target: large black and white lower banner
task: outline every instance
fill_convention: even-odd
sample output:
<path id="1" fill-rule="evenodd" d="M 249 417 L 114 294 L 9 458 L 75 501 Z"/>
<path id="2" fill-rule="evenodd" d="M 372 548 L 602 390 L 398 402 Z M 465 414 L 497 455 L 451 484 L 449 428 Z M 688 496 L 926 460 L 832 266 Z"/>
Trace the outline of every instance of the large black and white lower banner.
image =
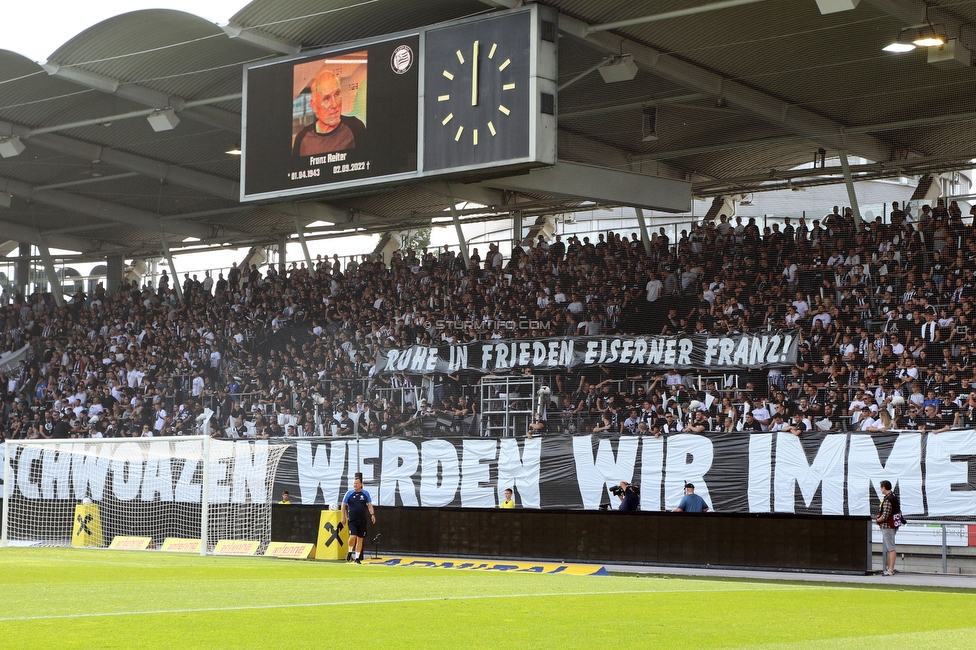
<path id="1" fill-rule="evenodd" d="M 495 340 L 436 347 L 415 345 L 407 348 L 383 348 L 377 354 L 377 368 L 380 373 L 405 372 L 409 373 L 454 372 L 466 370 L 484 373 L 507 371 L 517 367 L 527 367 L 541 371 L 550 369 L 591 367 L 601 365 L 622 365 L 634 368 L 665 369 L 669 368 L 690 369 L 737 370 L 792 366 L 797 360 L 798 336 L 789 332 L 764 332 L 757 334 L 743 334 L 724 336 L 690 335 L 686 336 L 670 335 L 632 337 L 625 336 L 563 337 L 537 339 Z"/>
<path id="2" fill-rule="evenodd" d="M 835 434 L 801 439 L 789 433 L 676 435 L 665 438 L 643 437 L 599 438 L 592 436 L 515 439 L 371 439 L 356 441 L 299 442 L 283 458 L 276 478 L 276 490 L 287 489 L 303 503 L 337 503 L 350 486 L 353 473 L 362 470 L 366 487 L 379 505 L 497 507 L 505 488 L 513 488 L 520 507 L 592 509 L 620 503 L 608 490 L 623 480 L 641 485 L 642 510 L 669 510 L 676 507 L 689 481 L 714 510 L 728 512 L 797 512 L 836 515 L 867 515 L 880 499 L 880 481 L 887 479 L 896 485 L 905 515 L 934 518 L 976 518 L 976 431 L 955 431 L 926 436 L 913 432 L 889 435 Z"/>
<path id="3" fill-rule="evenodd" d="M 274 496 L 287 489 L 293 502 L 304 504 L 336 504 L 350 487 L 355 472 L 363 472 L 365 487 L 380 506 L 427 506 L 496 507 L 505 488 L 512 488 L 519 507 L 593 509 L 619 503 L 608 490 L 622 481 L 640 484 L 643 510 L 674 509 L 690 481 L 713 510 L 725 512 L 765 512 L 868 515 L 879 499 L 881 480 L 890 480 L 900 495 L 903 512 L 911 518 L 976 519 L 976 430 L 924 435 L 916 432 L 876 435 L 844 433 L 799 438 L 788 433 L 682 434 L 665 437 L 551 437 L 526 439 L 455 438 L 323 439 L 271 442 L 288 445 L 275 474 Z M 74 447 L 21 450 L 19 458 L 11 458 L 9 491 L 21 499 L 102 499 L 200 502 L 201 470 L 187 467 L 176 452 L 169 460 L 158 449 L 144 458 L 136 445 L 122 445 L 116 457 L 91 462 L 67 458 L 80 450 Z M 210 459 L 211 494 L 216 503 L 254 502 L 271 498 L 263 487 L 266 475 L 273 471 L 267 442 L 237 442 L 233 453 Z M 91 486 L 102 486 L 96 495 Z"/>

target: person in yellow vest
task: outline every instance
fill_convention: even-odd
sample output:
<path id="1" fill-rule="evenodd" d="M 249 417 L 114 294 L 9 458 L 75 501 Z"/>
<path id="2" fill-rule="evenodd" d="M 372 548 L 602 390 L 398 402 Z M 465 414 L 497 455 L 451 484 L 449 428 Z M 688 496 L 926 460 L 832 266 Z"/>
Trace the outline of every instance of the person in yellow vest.
<path id="1" fill-rule="evenodd" d="M 515 509 L 515 504 L 513 500 L 513 493 L 512 489 L 508 488 L 504 490 L 505 499 L 500 503 L 500 508 L 507 509 Z"/>
<path id="2" fill-rule="evenodd" d="M 283 491 L 281 497 L 282 500 L 277 503 L 280 505 L 291 505 L 290 499 L 290 495 L 288 491 Z"/>

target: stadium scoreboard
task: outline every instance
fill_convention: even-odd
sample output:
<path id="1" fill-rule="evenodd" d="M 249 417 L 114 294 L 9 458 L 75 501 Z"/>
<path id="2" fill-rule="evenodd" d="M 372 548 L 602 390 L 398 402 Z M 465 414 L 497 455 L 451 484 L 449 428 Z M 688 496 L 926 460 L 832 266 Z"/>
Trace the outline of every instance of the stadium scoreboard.
<path id="1" fill-rule="evenodd" d="M 425 179 L 505 174 L 556 163 L 557 13 L 548 7 L 534 6 L 412 30 L 249 65 L 244 70 L 242 132 L 241 202 L 327 194 L 353 194 Z"/>

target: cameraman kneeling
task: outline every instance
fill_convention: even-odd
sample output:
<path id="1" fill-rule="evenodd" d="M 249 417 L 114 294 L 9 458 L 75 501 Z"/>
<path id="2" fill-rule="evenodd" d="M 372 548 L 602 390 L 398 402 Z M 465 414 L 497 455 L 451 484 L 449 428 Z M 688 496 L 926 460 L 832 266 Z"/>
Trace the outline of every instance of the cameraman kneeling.
<path id="1" fill-rule="evenodd" d="M 618 488 L 611 490 L 621 501 L 618 509 L 621 511 L 636 511 L 640 509 L 640 493 L 638 487 L 630 484 L 625 481 L 621 481 Z"/>

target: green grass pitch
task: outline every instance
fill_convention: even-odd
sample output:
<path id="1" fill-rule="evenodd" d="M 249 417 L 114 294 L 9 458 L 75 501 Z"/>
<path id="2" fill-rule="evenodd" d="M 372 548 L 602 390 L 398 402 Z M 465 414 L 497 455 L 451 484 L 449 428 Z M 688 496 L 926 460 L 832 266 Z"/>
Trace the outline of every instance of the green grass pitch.
<path id="1" fill-rule="evenodd" d="M 769 648 L 976 648 L 976 592 L 716 579 L 694 579 L 623 575 L 584 577 L 339 564 L 323 562 L 72 549 L 28 549 L 0 548 L 0 647 L 7 648 L 397 648 L 599 648 L 603 649 L 760 647 Z"/>

